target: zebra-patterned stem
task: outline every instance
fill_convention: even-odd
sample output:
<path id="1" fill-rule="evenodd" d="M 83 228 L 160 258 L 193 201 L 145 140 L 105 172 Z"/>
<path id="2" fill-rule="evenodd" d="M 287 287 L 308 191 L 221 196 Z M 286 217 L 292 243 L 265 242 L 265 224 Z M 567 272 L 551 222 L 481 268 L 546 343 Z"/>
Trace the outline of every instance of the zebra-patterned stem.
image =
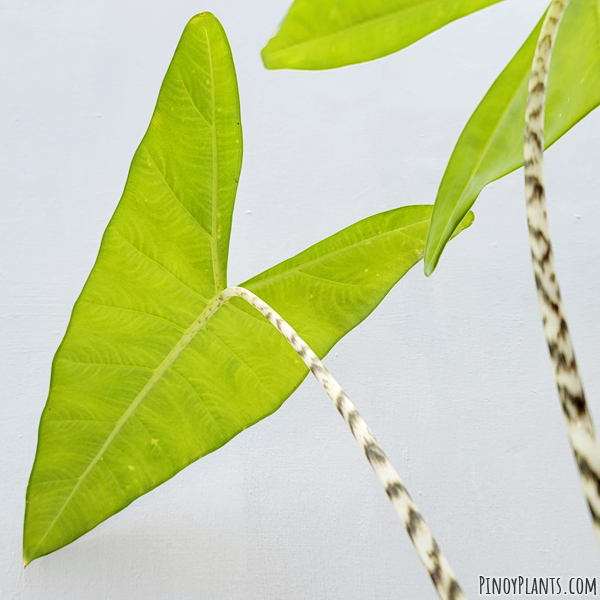
<path id="1" fill-rule="evenodd" d="M 543 167 L 545 97 L 552 51 L 560 24 L 570 0 L 554 0 L 551 4 L 542 27 L 533 60 L 525 118 L 525 134 L 524 153 L 526 204 L 532 261 L 544 329 L 569 438 L 579 470 L 584 493 L 590 510 L 597 541 L 600 546 L 600 452 L 590 414 L 588 410 L 562 303 L 552 248 L 547 212 Z"/>
<path id="2" fill-rule="evenodd" d="M 235 296 L 242 298 L 263 315 L 283 336 L 304 362 L 324 389 L 348 425 L 353 435 L 365 454 L 397 513 L 404 525 L 415 547 L 420 559 L 427 570 L 441 600 L 462 600 L 466 599 L 445 556 L 443 555 L 430 530 L 399 476 L 365 422 L 340 386 L 314 352 L 284 319 L 266 303 L 250 291 L 240 287 L 226 288 L 219 300 L 220 304 Z"/>

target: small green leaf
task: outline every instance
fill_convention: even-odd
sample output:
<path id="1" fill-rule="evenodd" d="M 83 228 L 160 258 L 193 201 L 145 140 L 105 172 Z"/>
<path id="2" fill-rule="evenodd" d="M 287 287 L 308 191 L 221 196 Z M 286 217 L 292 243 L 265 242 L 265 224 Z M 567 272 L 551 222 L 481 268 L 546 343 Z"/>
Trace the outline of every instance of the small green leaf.
<path id="1" fill-rule="evenodd" d="M 235 71 L 226 37 L 218 21 L 208 13 L 193 18 L 186 28 L 164 81 L 150 127 L 134 158 L 124 194 L 102 240 L 98 259 L 74 308 L 69 328 L 53 362 L 49 397 L 41 421 L 37 454 L 28 488 L 24 538 L 25 563 L 68 544 L 201 457 L 215 450 L 246 428 L 274 412 L 303 380 L 308 370 L 280 334 L 253 308 L 236 298 L 216 310 L 216 299 L 226 283 L 227 249 L 235 190 L 241 162 L 241 132 Z M 412 206 L 375 215 L 348 228 L 243 284 L 272 305 L 321 356 L 375 308 L 392 286 L 422 258 L 432 206 Z M 469 213 L 462 226 L 469 226 L 473 217 Z"/>
<path id="2" fill-rule="evenodd" d="M 534 52 L 542 21 L 540 21 L 527 40 L 492 86 L 468 122 L 459 139 L 451 157 L 438 192 L 425 252 L 425 274 L 430 275 L 436 267 L 445 246 L 456 226 L 470 209 L 485 186 L 523 165 L 523 143 L 524 117 L 528 82 Z M 598 0 L 572 0 L 563 19 L 553 54 L 548 87 L 545 123 L 545 147 L 551 145 L 600 104 L 600 18 Z"/>
<path id="3" fill-rule="evenodd" d="M 277 34 L 268 43 L 262 52 L 263 62 L 268 69 L 288 68 L 313 70 L 326 69 L 373 60 L 393 53 L 410 45 L 434 31 L 457 19 L 496 3 L 501 0 L 344 0 L 296 0 L 290 9 Z"/>

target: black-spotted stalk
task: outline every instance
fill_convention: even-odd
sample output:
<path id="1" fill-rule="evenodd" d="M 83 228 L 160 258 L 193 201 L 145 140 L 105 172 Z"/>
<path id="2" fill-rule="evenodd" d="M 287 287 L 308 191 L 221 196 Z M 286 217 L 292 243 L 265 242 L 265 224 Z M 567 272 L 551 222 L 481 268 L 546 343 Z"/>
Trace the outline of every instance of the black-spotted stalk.
<path id="1" fill-rule="evenodd" d="M 364 420 L 337 382 L 315 353 L 288 323 L 272 308 L 249 290 L 239 287 L 230 287 L 223 291 L 215 303 L 213 312 L 234 296 L 242 298 L 258 311 L 278 330 L 300 357 L 324 389 L 347 424 L 356 440 L 364 452 L 381 484 L 384 488 L 395 510 L 405 527 L 414 545 L 418 555 L 430 576 L 441 600 L 464 600 L 465 596 L 461 589 L 449 564 L 435 540 L 430 530 L 399 476 Z"/>
<path id="2" fill-rule="evenodd" d="M 543 166 L 545 98 L 552 51 L 562 18 L 570 0 L 554 0 L 551 4 L 542 27 L 533 60 L 526 111 L 524 154 L 526 202 L 529 236 L 535 280 L 544 329 L 569 438 L 579 470 L 582 486 L 591 514 L 597 541 L 600 546 L 600 451 L 590 413 L 587 405 L 562 302 L 553 254 L 547 213 Z"/>

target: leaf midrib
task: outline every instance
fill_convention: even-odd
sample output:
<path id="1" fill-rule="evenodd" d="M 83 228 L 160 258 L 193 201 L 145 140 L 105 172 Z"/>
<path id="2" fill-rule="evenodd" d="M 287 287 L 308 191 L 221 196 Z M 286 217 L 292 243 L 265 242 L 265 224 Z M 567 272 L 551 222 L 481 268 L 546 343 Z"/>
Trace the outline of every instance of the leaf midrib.
<path id="1" fill-rule="evenodd" d="M 153 374 L 124 413 L 115 424 L 113 429 L 102 446 L 83 473 L 77 478 L 77 482 L 44 534 L 32 552 L 34 556 L 37 551 L 60 518 L 71 501 L 87 477 L 102 458 L 127 421 L 131 417 L 148 394 L 169 368 L 221 305 L 219 301 L 221 294 L 217 293 L 210 301 L 203 311 L 185 332 L 179 341 L 167 355 L 157 368 L 153 370 Z"/>
<path id="2" fill-rule="evenodd" d="M 211 136 L 212 150 L 212 192 L 211 207 L 212 211 L 211 232 L 211 247 L 213 271 L 215 290 L 217 292 L 221 291 L 226 284 L 222 280 L 220 269 L 218 251 L 218 229 L 217 208 L 218 186 L 218 151 L 216 124 L 216 110 L 214 70 L 211 47 L 207 29 L 204 28 L 206 39 L 210 69 L 210 84 L 212 116 Z"/>
<path id="3" fill-rule="evenodd" d="M 312 265 L 332 256 L 343 253 L 358 246 L 365 245 L 375 240 L 391 235 L 400 234 L 406 237 L 411 238 L 408 234 L 404 233 L 405 230 L 421 225 L 426 222 L 430 221 L 430 217 L 410 224 L 403 227 L 393 229 L 358 241 L 354 243 L 321 255 L 314 259 L 307 261 L 266 278 L 253 281 L 252 279 L 243 285 L 251 286 L 255 289 L 282 277 L 286 276 Z"/>
<path id="4" fill-rule="evenodd" d="M 405 15 L 416 10 L 430 7 L 448 0 L 430 0 L 420 5 L 402 8 L 378 17 L 368 19 L 332 33 L 320 35 L 299 43 L 283 47 L 279 49 L 270 51 L 272 56 L 277 56 L 310 44 L 319 42 L 327 38 L 335 38 L 346 34 L 354 29 L 358 29 L 370 26 L 377 23 L 395 19 L 401 15 Z M 503 0 L 495 0 L 496 3 Z"/>

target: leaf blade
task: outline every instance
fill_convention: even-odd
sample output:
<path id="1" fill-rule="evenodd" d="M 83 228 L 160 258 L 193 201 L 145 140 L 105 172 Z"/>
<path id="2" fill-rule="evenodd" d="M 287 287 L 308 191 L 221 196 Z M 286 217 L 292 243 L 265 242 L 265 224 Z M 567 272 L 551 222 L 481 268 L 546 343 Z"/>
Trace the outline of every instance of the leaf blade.
<path id="1" fill-rule="evenodd" d="M 104 467 L 105 442 L 111 443 L 122 428 L 121 420 L 136 403 L 122 404 L 119 377 L 109 378 L 105 365 L 123 369 L 119 362 L 135 366 L 128 376 L 138 391 L 145 388 L 153 371 L 191 322 L 224 286 L 232 211 L 241 165 L 242 144 L 237 83 L 228 42 L 220 23 L 207 12 L 189 20 L 164 80 L 149 128 L 134 157 L 123 196 L 104 235 L 96 264 L 75 306 L 69 328 L 53 363 L 50 397 L 41 422 L 38 449 L 28 493 L 24 541 L 25 562 L 45 553 L 43 547 L 48 535 L 91 473 L 101 459 L 105 477 L 110 479 L 110 467 Z M 62 420 L 69 423 L 102 422 L 93 453 L 88 449 L 92 440 L 83 435 L 78 442 L 90 462 L 81 470 L 80 457 L 73 455 L 59 459 L 47 459 L 59 443 L 50 411 L 69 409 L 70 397 L 64 397 L 64 387 L 88 401 L 89 407 L 71 406 L 74 418 Z M 32 530 L 30 498 L 32 486 L 48 485 L 40 471 L 62 481 L 77 481 L 76 487 L 62 494 L 51 520 L 44 519 L 46 530 Z M 113 405 L 76 386 L 76 377 L 71 372 L 76 364 L 82 365 L 84 378 L 91 368 L 104 368 L 105 393 L 112 394 Z M 55 472 L 68 469 L 69 460 L 72 472 L 79 472 L 79 478 L 60 478 Z M 138 326 L 152 333 L 152 343 L 138 337 Z M 134 344 L 124 359 L 121 345 L 126 339 Z M 92 522 L 80 522 L 79 531 L 91 528 Z M 74 539 L 67 525 L 66 539 Z M 123 322 L 123 314 L 129 314 L 130 322 Z M 57 462 L 57 469 L 43 461 Z M 108 431 L 106 423 L 112 423 L 112 432 Z M 100 406 L 101 419 L 95 416 Z M 46 509 L 38 505 L 38 514 Z"/>
<path id="2" fill-rule="evenodd" d="M 366 2 L 362 0 L 349 0 L 341 4 L 333 0 L 296 0 L 290 9 L 278 32 L 263 49 L 262 56 L 265 66 L 270 69 L 288 68 L 317 70 L 333 68 L 373 60 L 403 49 L 434 31 L 455 20 L 496 3 L 501 0 L 381 0 Z"/>
<path id="3" fill-rule="evenodd" d="M 167 385 L 160 398 L 150 398 L 149 408 L 138 402 L 139 414 L 135 415 L 135 426 L 142 431 L 137 436 L 129 432 L 128 446 L 133 446 L 131 439 L 145 438 L 147 451 L 168 453 L 169 460 L 159 465 L 152 458 L 152 479 L 145 473 L 145 479 L 124 498 L 122 491 L 136 483 L 134 475 L 140 464 L 142 451 L 128 449 L 126 460 L 103 460 L 104 477 L 118 482 L 118 486 L 107 486 L 100 522 L 161 483 L 198 458 L 217 449 L 243 430 L 277 410 L 307 375 L 307 370 L 287 344 L 270 325 L 238 298 L 215 313 L 202 332 L 187 345 L 191 356 L 173 368 L 163 369 L 161 385 Z M 431 211 L 430 205 L 403 208 L 373 216 L 352 226 L 243 284 L 264 297 L 309 340 L 320 356 L 324 356 L 338 340 L 370 314 L 396 282 L 421 259 Z M 83 420 L 96 423 L 95 430 L 85 426 L 75 433 L 85 439 L 99 430 L 105 434 L 112 424 L 110 417 L 116 418 L 116 408 L 111 406 L 95 413 L 82 415 L 82 405 L 57 407 L 66 418 L 56 417 L 57 401 L 52 419 L 46 414 L 46 428 L 55 419 L 63 440 L 66 432 L 73 432 L 74 415 Z M 60 453 L 57 459 L 55 448 L 37 453 L 50 455 L 53 465 L 42 470 L 42 479 L 32 478 L 28 494 L 31 500 L 34 487 L 51 485 L 50 472 L 60 487 L 71 473 Z M 148 386 L 146 365 L 109 365 L 90 361 L 76 376 L 90 384 L 89 368 L 114 366 L 142 370 L 132 383 Z M 205 403 L 205 414 L 194 420 L 194 401 L 212 396 L 217 402 Z M 69 528 L 63 542 L 68 543 L 99 523 L 92 521 L 79 528 L 77 537 Z M 67 384 L 71 393 L 77 392 L 82 384 L 67 372 Z M 299 284 L 291 280 L 298 272 L 311 272 L 311 277 Z M 171 414 L 169 426 L 160 430 L 159 415 Z M 336 284 L 353 288 L 350 296 L 337 293 Z M 308 305 L 297 300 L 307 295 L 321 300 Z M 207 434 L 224 424 L 226 431 L 206 439 Z M 239 398 L 245 412 L 235 403 L 227 403 L 226 398 Z M 201 440 L 193 433 L 195 428 L 202 429 L 205 438 Z M 103 395 L 114 390 L 103 380 Z M 78 450 L 82 441 L 76 437 L 71 443 Z M 472 221 L 471 213 L 461 227 L 468 227 Z M 160 322 L 160 327 L 172 329 L 172 324 Z M 239 370 L 230 368 L 230 362 L 239 363 Z M 366 264 L 374 269 L 370 273 L 361 268 Z M 86 336 L 90 336 L 90 325 L 86 322 Z M 105 331 L 107 325 L 105 321 L 98 329 Z M 122 425 L 132 426 L 121 416 Z M 350 272 L 355 281 L 346 281 Z M 90 513 L 80 506 L 77 512 Z M 105 503 L 111 494 L 113 503 Z M 37 557 L 29 553 L 28 561 Z M 87 505 L 90 497 L 82 496 Z M 161 330 L 153 329 L 153 337 Z M 72 513 L 67 522 L 73 523 Z"/>
<path id="4" fill-rule="evenodd" d="M 104 235 L 99 256 L 74 310 L 64 339 L 54 359 L 49 398 L 41 420 L 38 449 L 27 492 L 23 555 L 26 563 L 70 543 L 201 457 L 215 450 L 248 427 L 275 411 L 306 377 L 307 369 L 284 339 L 256 312 L 237 298 L 216 310 L 220 293 L 212 268 L 212 252 L 219 252 L 203 230 L 211 226 L 213 201 L 211 172 L 213 141 L 191 105 L 180 102 L 185 92 L 177 82 L 174 104 L 157 103 L 166 140 L 146 136 L 140 147 L 122 199 Z M 338 339 L 368 315 L 403 274 L 421 259 L 431 206 L 401 208 L 361 221 L 246 283 L 270 299 L 275 307 L 323 356 Z M 239 158 L 237 140 L 238 115 L 234 115 L 223 152 Z M 229 54 L 227 70 L 232 106 L 236 105 L 235 71 Z M 153 163 L 161 150 L 169 160 L 159 164 L 173 190 L 166 189 Z M 168 123 L 171 106 L 182 108 L 181 122 Z M 179 155 L 173 153 L 172 132 L 183 149 Z M 205 16 L 218 36 L 221 31 L 213 16 Z M 202 111 L 202 96 L 192 92 Z M 191 182 L 181 180 L 191 167 Z M 193 19 L 189 27 L 205 27 Z M 189 194 L 204 191 L 191 202 Z M 144 148 L 150 138 L 150 154 Z"/>
<path id="5" fill-rule="evenodd" d="M 303 338 L 321 359 L 345 335 L 370 315 L 396 283 L 415 265 L 421 260 L 432 209 L 431 205 L 412 205 L 377 214 L 362 220 L 242 284 L 274 308 Z M 473 224 L 474 214 L 469 212 L 457 229 L 456 235 Z M 294 297 L 311 299 L 312 304 L 294 301 Z M 332 305 L 336 307 L 335 315 L 331 309 Z M 303 277 L 308 272 L 309 278 Z"/>

